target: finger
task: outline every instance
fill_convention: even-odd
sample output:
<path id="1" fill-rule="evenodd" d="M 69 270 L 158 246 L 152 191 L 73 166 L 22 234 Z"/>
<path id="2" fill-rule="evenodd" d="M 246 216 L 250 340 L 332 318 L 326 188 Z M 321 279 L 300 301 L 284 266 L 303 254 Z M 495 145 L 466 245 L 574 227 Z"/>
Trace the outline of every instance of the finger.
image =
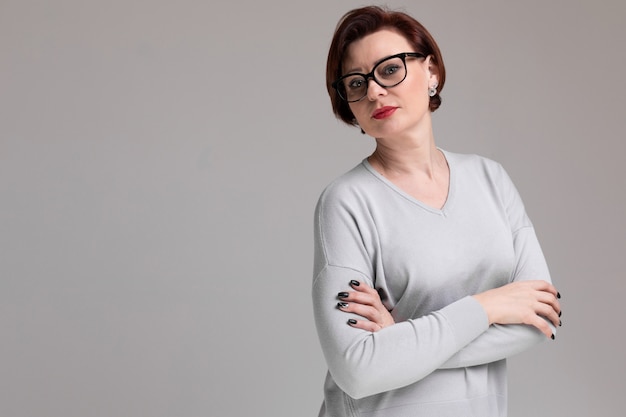
<path id="1" fill-rule="evenodd" d="M 554 326 L 557 327 L 561 325 L 561 321 L 558 313 L 554 309 L 551 305 L 543 303 L 538 303 L 535 307 L 535 311 L 537 315 L 544 317 L 553 323 Z"/>
<path id="2" fill-rule="evenodd" d="M 352 313 L 360 316 L 377 325 L 378 330 L 395 324 L 395 321 L 392 315 L 384 307 L 380 309 L 374 307 L 356 303 L 338 302 L 337 307 L 342 311 Z"/>
<path id="3" fill-rule="evenodd" d="M 558 299 L 560 295 L 556 288 L 551 284 L 545 281 L 539 280 L 535 280 L 533 281 L 521 281 L 520 284 L 530 285 L 533 291 L 529 295 L 537 300 L 537 302 L 542 303 L 549 307 L 549 311 L 545 306 L 533 305 L 536 312 L 552 321 L 555 326 L 560 326 L 561 307 Z"/>
<path id="4" fill-rule="evenodd" d="M 550 293 L 540 293 L 539 296 L 538 301 L 543 304 L 542 309 L 542 315 L 543 315 L 551 320 L 555 326 L 559 326 L 561 323 L 560 319 L 561 313 L 561 309 L 560 302 Z"/>
<path id="5" fill-rule="evenodd" d="M 532 325 L 542 332 L 545 336 L 553 340 L 555 339 L 554 332 L 553 334 L 552 330 L 545 320 L 540 317 L 536 315 L 535 315 L 533 319 L 529 322 L 525 324 L 527 324 Z"/>
<path id="6" fill-rule="evenodd" d="M 534 289 L 536 289 L 542 291 L 548 292 L 554 296 L 555 298 L 559 298 L 561 297 L 559 292 L 556 287 L 552 284 L 546 281 L 542 280 L 536 280 L 532 281 L 526 281 L 532 283 Z"/>
<path id="7" fill-rule="evenodd" d="M 555 310 L 556 311 L 560 311 L 560 302 L 558 299 L 558 297 L 551 292 L 543 291 L 539 291 L 537 295 L 538 299 L 547 304 L 550 304 Z"/>
<path id="8" fill-rule="evenodd" d="M 372 332 L 376 332 L 382 328 L 375 323 L 367 321 L 353 319 L 349 319 L 348 321 L 348 325 L 352 327 Z"/>
<path id="9" fill-rule="evenodd" d="M 338 302 L 337 307 L 342 311 L 355 314 L 360 316 L 370 321 L 381 325 L 383 322 L 382 318 L 379 312 L 374 307 L 356 303 Z"/>
<path id="10" fill-rule="evenodd" d="M 337 297 L 343 301 L 345 301 L 378 307 L 382 307 L 382 303 L 377 293 L 375 294 L 365 293 L 367 292 L 350 291 L 352 292 L 340 292 Z"/>
<path id="11" fill-rule="evenodd" d="M 350 283 L 351 286 L 355 291 L 362 292 L 374 295 L 378 295 L 378 294 L 377 290 L 369 286 L 367 283 L 358 281 L 359 280 L 351 280 Z"/>

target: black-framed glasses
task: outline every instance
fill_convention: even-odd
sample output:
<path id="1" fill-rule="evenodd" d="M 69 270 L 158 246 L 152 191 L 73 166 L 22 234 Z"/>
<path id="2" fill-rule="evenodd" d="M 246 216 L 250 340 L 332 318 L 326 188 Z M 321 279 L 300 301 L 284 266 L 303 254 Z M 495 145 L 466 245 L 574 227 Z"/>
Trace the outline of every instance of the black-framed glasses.
<path id="1" fill-rule="evenodd" d="M 336 90 L 339 96 L 344 100 L 348 102 L 356 102 L 361 100 L 367 95 L 368 85 L 368 81 L 371 77 L 380 87 L 389 88 L 396 86 L 402 82 L 407 77 L 406 57 L 426 57 L 422 54 L 413 52 L 404 52 L 384 58 L 375 64 L 371 72 L 367 74 L 357 73 L 350 73 L 343 76 L 332 83 L 332 87 Z"/>

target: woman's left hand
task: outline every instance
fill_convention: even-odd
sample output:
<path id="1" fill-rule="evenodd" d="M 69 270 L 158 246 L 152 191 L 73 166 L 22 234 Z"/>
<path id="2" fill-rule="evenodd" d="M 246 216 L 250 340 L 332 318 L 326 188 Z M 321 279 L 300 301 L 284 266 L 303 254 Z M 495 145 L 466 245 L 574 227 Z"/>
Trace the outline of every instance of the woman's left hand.
<path id="1" fill-rule="evenodd" d="M 356 291 L 346 292 L 342 292 L 338 294 L 339 301 L 338 307 L 341 311 L 353 313 L 363 317 L 367 320 L 359 320 L 349 319 L 348 324 L 353 327 L 373 332 L 380 330 L 396 323 L 390 313 L 382 303 L 380 296 L 376 290 L 368 286 L 366 283 L 352 280 L 349 285 Z"/>

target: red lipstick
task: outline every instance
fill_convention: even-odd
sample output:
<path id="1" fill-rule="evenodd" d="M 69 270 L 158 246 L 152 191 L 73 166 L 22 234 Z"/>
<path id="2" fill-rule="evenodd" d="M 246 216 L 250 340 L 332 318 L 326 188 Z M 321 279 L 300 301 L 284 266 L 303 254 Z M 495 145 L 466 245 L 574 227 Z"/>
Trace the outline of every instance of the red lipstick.
<path id="1" fill-rule="evenodd" d="M 372 113 L 371 117 L 378 120 L 383 119 L 389 117 L 396 111 L 397 107 L 390 106 L 387 106 L 377 109 Z"/>

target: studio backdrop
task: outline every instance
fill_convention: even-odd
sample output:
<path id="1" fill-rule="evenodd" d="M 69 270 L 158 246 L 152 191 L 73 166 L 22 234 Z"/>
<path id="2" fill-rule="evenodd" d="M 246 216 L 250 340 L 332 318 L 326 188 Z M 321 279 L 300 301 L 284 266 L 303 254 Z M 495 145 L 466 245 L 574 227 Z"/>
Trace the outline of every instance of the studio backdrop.
<path id="1" fill-rule="evenodd" d="M 334 119 L 324 81 L 326 53 L 338 18 L 362 1 L 157 1 L 0 0 L 0 415 L 15 417 L 63 416 L 68 417 L 317 416 L 326 368 L 316 335 L 310 298 L 313 264 L 313 209 L 325 185 L 372 153 L 374 141 Z M 437 38 L 448 71 L 442 107 L 433 115 L 437 145 L 452 152 L 481 154 L 503 164 L 518 187 L 535 226 L 554 280 L 562 294 L 563 324 L 556 339 L 509 360 L 510 416 L 617 416 L 623 413 L 624 337 L 625 169 L 625 9 L 621 1 L 413 1 L 387 3 L 418 18 Z"/>

